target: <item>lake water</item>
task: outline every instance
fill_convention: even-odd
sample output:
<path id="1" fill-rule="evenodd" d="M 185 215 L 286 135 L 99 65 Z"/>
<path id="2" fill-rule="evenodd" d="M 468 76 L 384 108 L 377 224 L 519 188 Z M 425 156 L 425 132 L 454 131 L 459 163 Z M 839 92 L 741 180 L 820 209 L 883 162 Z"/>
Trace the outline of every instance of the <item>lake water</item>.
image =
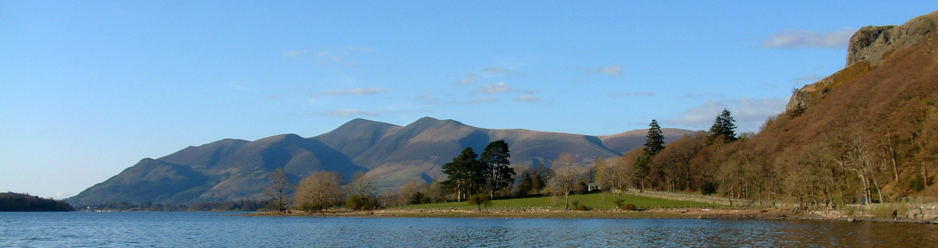
<path id="1" fill-rule="evenodd" d="M 468 219 L 446 218 L 363 218 L 329 217 L 246 217 L 225 216 L 233 213 L 191 212 L 112 212 L 108 213 L 78 212 L 41 213 L 35 212 L 0 212 L 0 246 L 6 247 L 365 247 L 595 247 L 730 246 L 734 247 L 817 246 L 933 247 L 938 246 L 938 225 L 863 222 L 857 223 L 824 221 L 673 219 Z"/>

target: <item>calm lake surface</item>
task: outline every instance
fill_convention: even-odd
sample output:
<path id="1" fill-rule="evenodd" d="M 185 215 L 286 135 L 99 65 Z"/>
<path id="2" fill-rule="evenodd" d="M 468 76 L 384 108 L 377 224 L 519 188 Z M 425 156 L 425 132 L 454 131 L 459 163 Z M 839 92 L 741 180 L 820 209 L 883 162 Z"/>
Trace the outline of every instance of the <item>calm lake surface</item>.
<path id="1" fill-rule="evenodd" d="M 938 242 L 938 225 L 883 223 L 857 223 L 821 221 L 660 219 L 468 219 L 446 218 L 359 218 L 337 217 L 246 217 L 225 216 L 233 213 L 193 212 L 113 212 L 109 213 L 75 212 L 46 213 L 30 212 L 0 212 L 0 246 L 5 247 L 352 247 L 582 247 L 635 246 L 650 247 L 675 246 L 792 247 L 868 246 L 881 247 L 935 247 Z"/>

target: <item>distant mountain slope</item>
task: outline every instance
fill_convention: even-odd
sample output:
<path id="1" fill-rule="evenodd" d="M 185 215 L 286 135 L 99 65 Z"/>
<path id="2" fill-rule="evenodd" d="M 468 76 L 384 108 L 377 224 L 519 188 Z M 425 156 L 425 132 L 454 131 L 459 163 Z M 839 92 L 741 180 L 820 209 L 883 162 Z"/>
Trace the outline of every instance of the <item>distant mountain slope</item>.
<path id="1" fill-rule="evenodd" d="M 315 137 L 303 138 L 294 134 L 277 135 L 254 141 L 226 139 L 195 147 L 191 146 L 158 159 L 145 159 L 108 180 L 93 186 L 66 201 L 78 205 L 88 205 L 119 201 L 138 203 L 147 202 L 177 204 L 190 204 L 199 202 L 265 198 L 262 192 L 272 171 L 282 167 L 295 182 L 314 171 L 337 171 L 349 179 L 356 171 L 368 171 L 368 175 L 376 179 L 380 188 L 396 187 L 410 180 L 430 181 L 443 178 L 441 166 L 452 159 L 465 147 L 471 147 L 480 154 L 490 141 L 502 139 L 510 145 L 512 165 L 520 166 L 541 163 L 548 164 L 562 153 L 571 153 L 586 164 L 599 157 L 613 157 L 644 143 L 644 134 L 639 138 L 621 134 L 600 137 L 574 134 L 543 132 L 517 129 L 505 130 L 476 128 L 453 120 L 441 120 L 425 117 L 405 126 L 401 126 L 361 119 L 355 119 L 329 132 Z M 665 128 L 667 141 L 690 131 Z M 605 143 L 614 144 L 615 149 L 608 148 Z M 648 130 L 637 130 L 630 133 L 644 133 Z M 637 143 L 630 140 L 642 139 Z"/>

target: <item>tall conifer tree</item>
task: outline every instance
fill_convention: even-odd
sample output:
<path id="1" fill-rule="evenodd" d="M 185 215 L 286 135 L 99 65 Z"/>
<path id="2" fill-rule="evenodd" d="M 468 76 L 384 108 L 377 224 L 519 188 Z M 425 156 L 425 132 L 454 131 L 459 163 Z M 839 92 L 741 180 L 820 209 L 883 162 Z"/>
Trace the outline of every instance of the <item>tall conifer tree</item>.
<path id="1" fill-rule="evenodd" d="M 711 142 L 718 137 L 722 136 L 727 141 L 735 141 L 737 138 L 735 132 L 736 127 L 734 118 L 731 115 L 730 111 L 724 109 L 721 114 L 717 116 L 714 122 L 709 131 L 710 137 Z"/>
<path id="2" fill-rule="evenodd" d="M 510 163 L 509 158 L 510 156 L 508 144 L 503 140 L 498 140 L 489 143 L 482 154 L 479 161 L 482 166 L 487 178 L 486 181 L 492 197 L 493 199 L 495 196 L 495 192 L 503 188 L 511 186 L 513 184 L 516 173 L 513 169 L 509 167 Z"/>
<path id="3" fill-rule="evenodd" d="M 646 153 L 650 156 L 656 155 L 659 152 L 664 149 L 664 138 L 661 129 L 659 125 L 655 119 L 649 124 L 650 128 L 646 137 L 646 142 L 644 145 L 644 149 Z"/>

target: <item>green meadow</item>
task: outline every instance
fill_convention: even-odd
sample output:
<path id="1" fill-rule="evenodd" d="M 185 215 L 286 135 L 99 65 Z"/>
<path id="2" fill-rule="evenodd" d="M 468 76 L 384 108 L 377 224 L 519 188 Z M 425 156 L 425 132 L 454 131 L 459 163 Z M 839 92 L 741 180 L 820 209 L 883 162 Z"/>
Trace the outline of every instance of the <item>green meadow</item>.
<path id="1" fill-rule="evenodd" d="M 563 210 L 564 201 L 562 197 L 544 196 L 539 197 L 518 198 L 510 199 L 498 199 L 492 200 L 488 207 L 490 209 L 548 209 Z M 701 208 L 722 207 L 721 205 L 717 205 L 698 202 L 670 200 L 657 198 L 645 197 L 628 195 L 622 194 L 623 204 L 634 204 L 637 209 L 678 208 Z M 592 194 L 575 195 L 571 195 L 569 199 L 572 210 L 574 201 L 591 209 L 595 209 L 599 210 L 616 208 L 615 199 L 615 195 L 608 193 L 590 193 Z M 425 204 L 419 204 L 396 207 L 402 209 L 476 209 L 477 205 L 470 205 L 467 201 L 456 202 Z"/>

